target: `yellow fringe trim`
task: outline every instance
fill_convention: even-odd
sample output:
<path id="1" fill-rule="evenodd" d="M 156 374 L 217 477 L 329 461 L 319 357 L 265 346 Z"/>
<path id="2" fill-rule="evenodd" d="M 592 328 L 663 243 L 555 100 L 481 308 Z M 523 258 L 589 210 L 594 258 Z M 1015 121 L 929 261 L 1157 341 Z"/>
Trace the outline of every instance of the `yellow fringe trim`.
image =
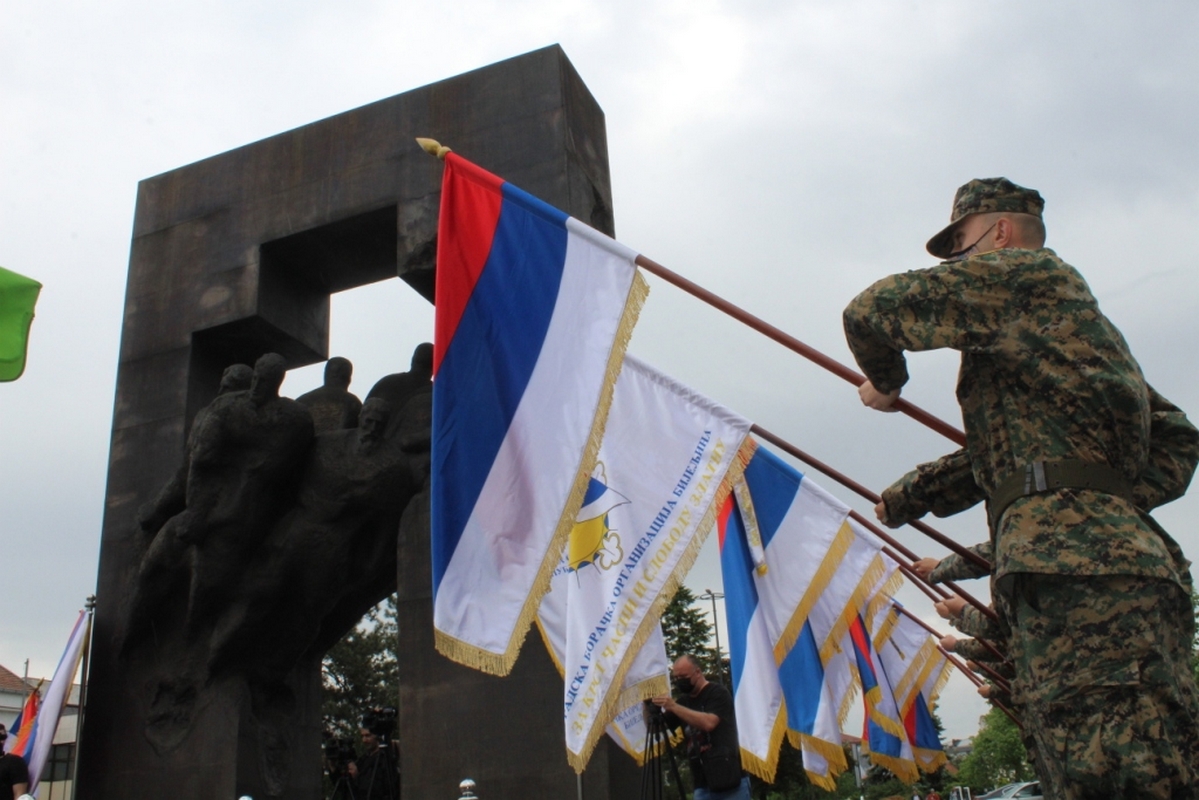
<path id="1" fill-rule="evenodd" d="M 541 636 L 549 656 L 561 678 L 565 679 L 565 673 L 564 666 L 561 662 L 551 642 L 547 632 L 539 617 L 535 620 L 535 624 Z"/>
<path id="2" fill-rule="evenodd" d="M 897 687 L 897 699 L 902 698 L 902 712 L 905 716 L 916 696 L 937 663 L 935 656 L 939 655 L 935 644 L 930 637 L 913 659 Z"/>
<path id="3" fill-rule="evenodd" d="M 928 682 L 928 676 L 933 674 L 933 670 L 941 663 L 946 662 L 945 658 L 936 647 L 936 643 L 930 638 L 920 651 L 920 670 L 910 684 L 904 686 L 905 700 L 903 707 L 904 715 L 908 714 L 908 710 L 923 686 Z"/>
<path id="4" fill-rule="evenodd" d="M 934 710 L 937 699 L 950 678 L 954 668 L 952 662 L 942 656 L 943 666 L 940 673 L 933 686 L 929 697 L 926 698 L 930 711 Z"/>
<path id="5" fill-rule="evenodd" d="M 904 584 L 904 576 L 898 569 L 892 571 L 868 603 L 865 623 L 874 643 L 876 651 L 880 648 L 880 641 L 885 641 L 896 623 L 895 619 L 898 615 L 893 606 L 894 601 L 893 597 Z M 882 620 L 878 625 L 879 631 L 874 630 L 875 623 L 880 617 L 883 613 Z"/>
<path id="6" fill-rule="evenodd" d="M 636 322 L 649 291 L 648 284 L 635 267 L 633 277 L 605 371 L 605 376 L 592 425 L 573 486 L 528 595 L 518 616 L 506 649 L 502 654 L 486 650 L 435 629 L 435 648 L 444 656 L 463 665 L 502 677 L 511 672 L 539 607 L 541 599 L 550 589 L 552 576 L 573 527 L 600 450 L 615 387 Z"/>
<path id="7" fill-rule="evenodd" d="M 849 663 L 849 668 L 851 675 L 851 681 L 848 689 L 842 699 L 838 712 L 838 717 L 839 727 L 844 728 L 852 709 L 852 705 L 859 695 L 862 685 L 859 671 L 855 663 L 851 660 Z"/>
<path id="8" fill-rule="evenodd" d="M 822 664 L 827 664 L 834 654 L 839 642 L 846 636 L 853 620 L 863 609 L 873 589 L 883 577 L 886 569 L 881 553 L 873 558 L 854 589 L 847 603 L 820 647 L 819 653 Z"/>
<path id="9" fill-rule="evenodd" d="M 756 449 L 756 442 L 747 434 L 738 446 L 704 514 L 696 525 L 695 532 L 669 576 L 665 580 L 630 641 L 625 657 L 615 670 L 610 686 L 621 686 L 634 658 L 658 624 L 663 613 L 697 558 L 702 547 L 715 523 L 718 510 L 728 498 L 734 484 L 742 478 L 745 468 Z M 598 741 L 617 713 L 628 704 L 620 705 L 620 694 L 609 691 L 601 702 L 582 748 L 578 753 L 567 750 L 568 761 L 578 774 L 583 772 Z"/>
<path id="10" fill-rule="evenodd" d="M 751 555 L 751 559 L 755 564 L 755 572 L 760 576 L 767 574 L 768 566 L 765 561 L 764 548 L 757 516 L 755 511 L 751 493 L 747 484 L 743 481 L 739 481 L 734 485 L 733 490 L 746 533 L 747 542 Z"/>
<path id="11" fill-rule="evenodd" d="M 881 623 L 873 641 L 876 652 L 881 652 L 882 648 L 890 638 L 898 621 L 900 615 L 898 610 L 892 607 Z"/>
<path id="12" fill-rule="evenodd" d="M 823 776 L 812 772 L 805 769 L 805 772 L 810 782 L 819 787 L 827 791 L 832 792 L 836 790 L 836 781 L 835 777 L 829 776 Z"/>
<path id="13" fill-rule="evenodd" d="M 812 609 L 827 587 L 856 537 L 846 519 L 842 523 L 828 550 L 798 606 L 782 632 L 774 648 L 776 665 L 781 665 L 797 640 Z"/>
<path id="14" fill-rule="evenodd" d="M 871 711 L 871 719 L 884 731 L 906 742 L 908 738 L 906 730 L 902 724 L 886 715 L 878 712 L 877 706 Z"/>
<path id="15" fill-rule="evenodd" d="M 919 769 L 928 774 L 934 773 L 949 761 L 946 754 L 943 750 L 932 750 L 921 748 L 913 748 L 913 752 L 916 757 L 916 762 Z"/>
<path id="16" fill-rule="evenodd" d="M 648 678 L 624 689 L 619 692 L 617 703 L 618 708 L 622 710 L 656 696 L 661 696 L 670 692 L 670 685 L 668 677 L 664 674 Z"/>
<path id="17" fill-rule="evenodd" d="M 794 748 L 801 751 L 805 748 L 817 753 L 826 759 L 829 765 L 830 774 L 835 777 L 849 766 L 843 748 L 840 743 L 833 743 L 813 736 L 788 729 L 787 738 Z"/>
<path id="18" fill-rule="evenodd" d="M 760 779 L 769 783 L 773 783 L 776 775 L 780 756 L 780 750 L 783 739 L 787 734 L 785 701 L 783 701 L 771 731 L 767 752 L 767 759 L 762 759 L 742 747 L 741 752 L 742 767 Z"/>
<path id="19" fill-rule="evenodd" d="M 915 783 L 919 778 L 919 773 L 916 762 L 871 752 L 870 757 L 874 763 L 884 767 L 891 772 L 905 784 Z"/>

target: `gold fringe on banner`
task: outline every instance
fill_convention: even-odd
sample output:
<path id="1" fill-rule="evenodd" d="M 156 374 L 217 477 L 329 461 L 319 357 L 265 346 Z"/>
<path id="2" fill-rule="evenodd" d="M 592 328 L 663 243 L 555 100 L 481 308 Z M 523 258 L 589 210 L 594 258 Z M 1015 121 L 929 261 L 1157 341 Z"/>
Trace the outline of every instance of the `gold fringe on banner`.
<path id="1" fill-rule="evenodd" d="M 915 783 L 919 778 L 919 772 L 915 762 L 870 751 L 870 757 L 873 762 L 889 770 L 905 784 Z M 863 741 L 863 749 L 866 750 L 866 743 Z"/>
<path id="2" fill-rule="evenodd" d="M 742 747 L 741 752 L 742 767 L 760 779 L 769 783 L 773 783 L 777 772 L 783 738 L 787 735 L 786 712 L 785 702 L 781 702 L 780 707 L 769 737 L 769 742 L 766 759 L 762 759 Z"/>
<path id="3" fill-rule="evenodd" d="M 829 791 L 836 790 L 836 776 L 848 769 L 848 763 L 842 746 L 839 742 L 835 744 L 813 736 L 788 729 L 787 734 L 788 741 L 796 749 L 801 751 L 806 748 L 821 755 L 828 762 L 830 775 L 823 776 L 804 769 L 808 776 L 813 782 Z"/>
<path id="4" fill-rule="evenodd" d="M 873 589 L 884 578 L 885 566 L 881 554 L 874 557 L 863 574 L 844 608 L 836 619 L 825 640 L 819 647 L 819 654 L 823 665 L 832 658 L 835 648 L 839 647 L 841 641 L 846 635 L 853 620 L 863 609 Z"/>
<path id="5" fill-rule="evenodd" d="M 928 774 L 934 773 L 949 761 L 947 755 L 943 750 L 932 750 L 913 747 L 913 753 L 916 758 L 918 768 Z"/>
<path id="6" fill-rule="evenodd" d="M 902 709 L 905 714 L 915 696 L 935 665 L 939 654 L 936 643 L 930 637 L 922 645 L 920 649 L 911 659 L 912 663 L 908 666 L 896 687 L 897 697 L 902 696 Z"/>
<path id="7" fill-rule="evenodd" d="M 856 537 L 846 518 L 842 523 L 835 537 L 796 609 L 780 636 L 774 647 L 775 665 L 781 665 L 797 640 L 813 607 L 832 579 Z"/>
<path id="8" fill-rule="evenodd" d="M 694 563 L 715 522 L 718 510 L 727 499 L 734 483 L 742 478 L 744 470 L 756 448 L 756 442 L 746 434 L 732 458 L 712 501 L 697 525 L 695 534 L 655 598 L 630 642 L 625 659 L 613 674 L 612 685 L 617 686 L 621 684 L 636 654 L 648 638 Z M 582 773 L 603 731 L 622 707 L 619 694 L 610 692 L 596 711 L 596 721 L 579 753 L 567 751 L 568 761 L 577 773 Z"/>
<path id="9" fill-rule="evenodd" d="M 616 383 L 634 327 L 649 290 L 648 284 L 635 267 L 633 276 L 606 369 L 606 373 L 589 435 L 575 481 L 528 596 L 519 615 L 505 651 L 497 653 L 483 649 L 435 629 L 435 648 L 451 660 L 493 675 L 505 676 L 511 672 L 544 595 L 549 591 L 552 577 L 574 524 L 599 453 Z"/>

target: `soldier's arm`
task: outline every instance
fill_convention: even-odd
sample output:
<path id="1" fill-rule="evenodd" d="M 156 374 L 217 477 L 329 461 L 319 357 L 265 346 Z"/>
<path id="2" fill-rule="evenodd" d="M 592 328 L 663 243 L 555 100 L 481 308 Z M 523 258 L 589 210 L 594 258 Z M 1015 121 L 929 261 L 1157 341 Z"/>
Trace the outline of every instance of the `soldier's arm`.
<path id="1" fill-rule="evenodd" d="M 1133 489 L 1133 500 L 1139 508 L 1148 511 L 1177 499 L 1185 493 L 1199 462 L 1199 432 L 1182 411 L 1149 386 L 1151 425 L 1148 462 L 1138 477 Z"/>
<path id="2" fill-rule="evenodd" d="M 953 648 L 954 653 L 965 659 L 978 662 L 983 661 L 990 663 L 1000 661 L 1000 660 L 992 651 L 987 648 L 977 639 L 970 638 L 968 639 L 957 639 Z"/>
<path id="3" fill-rule="evenodd" d="M 933 584 L 949 581 L 954 581 L 984 577 L 990 574 L 987 571 L 955 553 L 944 557 L 928 576 L 927 581 Z M 992 543 L 988 540 L 966 548 L 971 552 L 989 561 L 992 561 Z"/>
<path id="4" fill-rule="evenodd" d="M 968 605 L 962 609 L 961 615 L 950 620 L 950 624 L 963 633 L 978 638 L 984 638 L 988 640 L 1007 639 L 1007 633 L 998 622 L 985 615 L 977 608 Z"/>
<path id="5" fill-rule="evenodd" d="M 909 380 L 903 352 L 947 348 L 970 352 L 988 352 L 993 348 L 1010 294 L 990 290 L 997 282 L 992 273 L 1002 268 L 995 260 L 984 257 L 890 276 L 879 281 L 853 299 L 844 311 L 843 322 L 848 344 L 859 366 L 876 389 L 885 394 L 899 389 Z"/>
<path id="6" fill-rule="evenodd" d="M 881 493 L 886 512 L 885 524 L 895 526 L 915 520 L 930 512 L 939 517 L 950 516 L 971 507 L 986 498 L 985 492 L 975 482 L 972 465 L 968 453 L 963 449 L 921 465 L 898 480 Z"/>

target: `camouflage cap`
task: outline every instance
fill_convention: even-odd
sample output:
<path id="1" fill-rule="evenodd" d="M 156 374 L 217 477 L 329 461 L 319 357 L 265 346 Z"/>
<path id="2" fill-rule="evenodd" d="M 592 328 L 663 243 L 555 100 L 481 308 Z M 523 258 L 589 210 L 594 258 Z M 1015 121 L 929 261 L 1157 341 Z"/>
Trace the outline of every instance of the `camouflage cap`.
<path id="1" fill-rule="evenodd" d="M 950 224 L 929 240 L 926 246 L 928 252 L 939 258 L 946 258 L 952 253 L 953 234 L 959 222 L 969 216 L 978 213 L 1007 212 L 1031 214 L 1040 217 L 1044 206 L 1044 201 L 1037 191 L 1019 186 L 1004 178 L 973 179 L 958 189 L 955 195 Z"/>

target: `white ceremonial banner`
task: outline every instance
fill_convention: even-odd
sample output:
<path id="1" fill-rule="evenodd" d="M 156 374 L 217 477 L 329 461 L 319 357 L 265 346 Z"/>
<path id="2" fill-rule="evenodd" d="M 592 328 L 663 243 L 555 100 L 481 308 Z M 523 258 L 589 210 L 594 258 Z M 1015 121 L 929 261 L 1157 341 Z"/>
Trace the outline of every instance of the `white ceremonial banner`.
<path id="1" fill-rule="evenodd" d="M 666 688 L 655 681 L 627 681 L 637 656 L 658 629 L 659 620 L 715 522 L 716 511 L 743 470 L 754 445 L 747 437 L 751 422 L 660 373 L 632 356 L 627 356 L 616 386 L 599 457 L 562 559 L 552 579 L 550 596 L 557 605 L 565 595 L 565 646 L 561 662 L 564 678 L 564 720 L 570 765 L 581 772 L 604 729 L 629 706 Z M 543 630 L 554 627 L 545 620 L 554 614 L 540 614 Z"/>
<path id="2" fill-rule="evenodd" d="M 642 712 L 642 699 L 670 692 L 669 675 L 670 666 L 661 629 L 659 624 L 653 630 L 634 658 L 624 679 L 617 711 L 613 720 L 607 727 L 607 734 L 640 765 L 644 764 L 647 728 Z M 552 660 L 563 678 L 566 647 L 568 589 L 565 579 L 560 581 L 556 574 L 552 590 L 543 597 L 538 613 L 537 624 Z"/>

